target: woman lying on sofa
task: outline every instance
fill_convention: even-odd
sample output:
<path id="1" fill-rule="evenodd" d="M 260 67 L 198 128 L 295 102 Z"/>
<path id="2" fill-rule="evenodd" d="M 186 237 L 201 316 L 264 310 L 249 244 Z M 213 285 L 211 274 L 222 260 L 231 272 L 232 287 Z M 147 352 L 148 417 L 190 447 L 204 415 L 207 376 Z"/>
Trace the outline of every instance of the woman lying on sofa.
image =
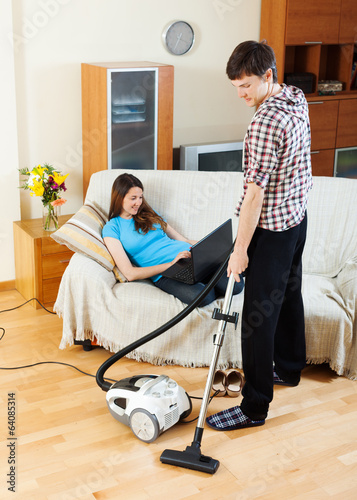
<path id="1" fill-rule="evenodd" d="M 157 287 L 166 292 L 173 295 L 186 304 L 190 303 L 197 297 L 211 277 L 210 275 L 204 282 L 200 282 L 190 285 L 162 276 L 162 273 L 180 259 L 190 258 L 190 248 L 195 242 L 187 239 L 181 235 L 162 219 L 146 202 L 143 195 L 143 186 L 140 180 L 131 174 L 124 173 L 115 180 L 112 188 L 109 218 L 102 231 L 103 239 L 117 266 L 129 281 L 140 280 L 150 278 Z M 201 307 L 207 305 L 219 297 L 224 296 L 227 286 L 228 278 L 223 274 L 215 286 L 200 303 Z M 235 283 L 233 294 L 239 294 L 242 290 L 244 285 L 242 280 Z"/>

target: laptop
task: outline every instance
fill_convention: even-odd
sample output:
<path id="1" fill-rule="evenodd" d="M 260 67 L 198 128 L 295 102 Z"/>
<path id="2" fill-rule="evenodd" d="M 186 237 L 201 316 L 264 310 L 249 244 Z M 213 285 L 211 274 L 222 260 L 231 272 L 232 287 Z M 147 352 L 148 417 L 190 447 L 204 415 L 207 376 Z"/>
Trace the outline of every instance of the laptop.
<path id="1" fill-rule="evenodd" d="M 232 221 L 230 218 L 190 248 L 191 258 L 187 259 L 181 259 L 161 274 L 162 276 L 189 284 L 193 284 L 203 280 L 210 275 L 213 274 L 224 261 L 232 249 Z"/>

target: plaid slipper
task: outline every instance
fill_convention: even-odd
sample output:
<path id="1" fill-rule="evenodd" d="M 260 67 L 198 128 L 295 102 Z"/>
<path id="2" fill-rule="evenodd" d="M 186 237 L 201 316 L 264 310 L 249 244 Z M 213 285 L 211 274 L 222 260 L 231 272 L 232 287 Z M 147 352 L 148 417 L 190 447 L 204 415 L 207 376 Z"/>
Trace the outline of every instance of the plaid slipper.
<path id="1" fill-rule="evenodd" d="M 249 427 L 258 426 L 265 424 L 265 419 L 256 421 L 251 419 L 244 415 L 239 406 L 235 406 L 235 407 L 225 410 L 210 416 L 205 420 L 208 426 L 216 430 L 226 431 L 231 430 L 241 429 Z"/>
<path id="2" fill-rule="evenodd" d="M 285 381 L 281 379 L 275 371 L 274 369 L 273 374 L 274 385 L 280 385 L 294 387 L 298 385 L 298 383 L 290 383 Z"/>

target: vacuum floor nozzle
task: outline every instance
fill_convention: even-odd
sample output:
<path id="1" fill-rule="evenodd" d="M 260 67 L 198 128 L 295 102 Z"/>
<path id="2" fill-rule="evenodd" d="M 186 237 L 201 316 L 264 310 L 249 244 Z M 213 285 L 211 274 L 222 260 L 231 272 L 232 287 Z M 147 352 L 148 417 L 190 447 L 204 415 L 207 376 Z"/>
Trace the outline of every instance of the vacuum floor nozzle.
<path id="1" fill-rule="evenodd" d="M 166 450 L 161 454 L 160 461 L 163 463 L 199 471 L 211 474 L 214 474 L 217 470 L 219 466 L 219 461 L 207 456 L 201 454 L 199 443 L 193 442 L 191 446 L 187 446 L 185 451 L 170 450 Z"/>

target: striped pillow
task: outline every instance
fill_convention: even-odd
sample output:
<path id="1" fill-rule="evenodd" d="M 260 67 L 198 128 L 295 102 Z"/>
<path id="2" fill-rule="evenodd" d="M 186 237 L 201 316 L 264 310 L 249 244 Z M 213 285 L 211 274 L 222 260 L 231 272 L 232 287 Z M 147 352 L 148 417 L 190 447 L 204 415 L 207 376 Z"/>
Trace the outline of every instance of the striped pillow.
<path id="1" fill-rule="evenodd" d="M 93 259 L 109 271 L 113 271 L 115 276 L 118 281 L 123 282 L 128 281 L 117 267 L 111 255 L 107 249 L 102 238 L 102 230 L 104 225 L 107 221 L 107 217 L 92 202 L 86 202 L 77 213 L 55 232 L 51 236 L 57 243 L 66 245 L 71 250 L 82 254 Z"/>

